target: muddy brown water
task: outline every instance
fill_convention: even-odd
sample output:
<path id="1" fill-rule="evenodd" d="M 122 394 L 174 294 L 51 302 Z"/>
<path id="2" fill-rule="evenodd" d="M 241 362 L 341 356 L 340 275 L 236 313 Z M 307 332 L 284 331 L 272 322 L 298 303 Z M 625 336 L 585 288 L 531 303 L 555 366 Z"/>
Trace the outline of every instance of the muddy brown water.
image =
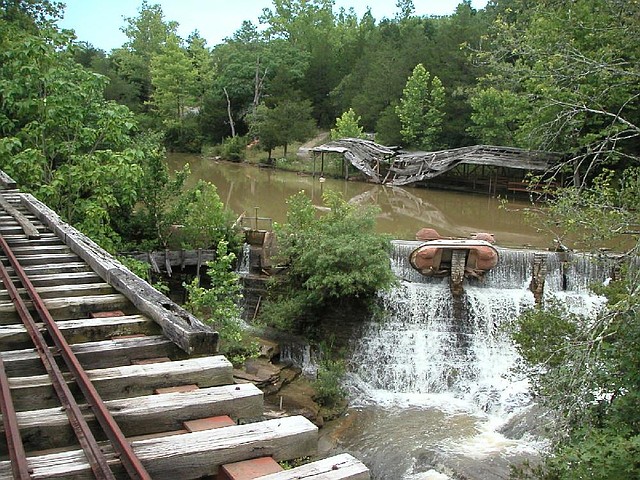
<path id="1" fill-rule="evenodd" d="M 398 239 L 414 239 L 417 231 L 423 227 L 435 228 L 442 236 L 465 237 L 474 232 L 490 232 L 494 234 L 498 245 L 515 247 L 528 246 L 543 248 L 551 246 L 552 239 L 550 235 L 540 233 L 526 221 L 524 211 L 528 204 L 522 201 L 510 199 L 506 208 L 502 206 L 502 199 L 491 196 L 411 187 L 388 187 L 362 182 L 326 178 L 324 183 L 317 177 L 241 164 L 217 161 L 196 155 L 180 154 L 169 154 L 168 165 L 172 171 L 181 169 L 184 164 L 189 163 L 191 172 L 188 182 L 193 186 L 200 178 L 216 185 L 221 200 L 237 215 L 244 213 L 249 217 L 257 216 L 271 218 L 277 222 L 286 221 L 286 199 L 304 189 L 314 204 L 321 207 L 323 191 L 329 189 L 340 192 L 347 201 L 376 206 L 380 208 L 377 225 L 378 230 Z"/>

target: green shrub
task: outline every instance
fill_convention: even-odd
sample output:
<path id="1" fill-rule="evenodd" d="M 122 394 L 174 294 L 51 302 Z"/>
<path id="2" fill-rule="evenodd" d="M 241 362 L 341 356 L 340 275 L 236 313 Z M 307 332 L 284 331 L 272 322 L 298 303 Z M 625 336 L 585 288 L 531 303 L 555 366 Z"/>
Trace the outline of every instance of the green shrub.
<path id="1" fill-rule="evenodd" d="M 264 309 L 262 318 L 266 323 L 276 326 L 290 326 L 293 330 L 313 333 L 322 318 L 321 314 L 344 302 L 370 303 L 378 291 L 389 287 L 396 281 L 390 266 L 389 255 L 390 243 L 388 237 L 375 232 L 376 209 L 349 205 L 337 192 L 327 191 L 322 198 L 329 210 L 320 215 L 303 191 L 288 200 L 287 224 L 276 226 L 281 263 L 286 263 L 288 267 L 272 286 L 269 293 L 268 306 Z"/>
<path id="2" fill-rule="evenodd" d="M 234 253 L 227 251 L 227 245 L 226 241 L 220 241 L 217 250 L 216 261 L 207 262 L 207 275 L 210 280 L 210 287 L 206 288 L 201 285 L 199 279 L 195 278 L 190 284 L 184 284 L 188 294 L 188 299 L 185 307 L 192 313 L 216 329 L 220 335 L 221 352 L 235 365 L 243 363 L 247 358 L 255 356 L 259 353 L 258 345 L 249 338 L 240 318 L 240 310 L 239 301 L 241 297 L 241 287 L 238 274 L 232 268 L 236 257 Z"/>
<path id="3" fill-rule="evenodd" d="M 223 140 L 220 151 L 220 156 L 225 160 L 239 162 L 245 159 L 247 143 L 247 138 L 243 136 L 237 136 L 235 137 L 228 137 Z"/>
<path id="4" fill-rule="evenodd" d="M 313 385 L 316 391 L 315 401 L 325 407 L 331 407 L 335 406 L 345 399 L 346 392 L 342 385 L 345 374 L 345 367 L 343 362 L 338 360 L 323 360 L 319 366 L 316 379 Z"/>

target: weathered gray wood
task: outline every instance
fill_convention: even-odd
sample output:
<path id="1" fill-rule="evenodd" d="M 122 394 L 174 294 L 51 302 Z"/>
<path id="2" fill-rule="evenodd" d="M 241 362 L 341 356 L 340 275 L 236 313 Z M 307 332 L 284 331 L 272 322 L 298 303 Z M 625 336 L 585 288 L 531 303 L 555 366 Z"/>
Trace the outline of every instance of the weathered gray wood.
<path id="1" fill-rule="evenodd" d="M 71 263 L 79 261 L 79 257 L 72 253 L 63 253 L 61 254 L 38 254 L 16 255 L 16 257 L 21 266 L 48 264 L 67 263 Z"/>
<path id="2" fill-rule="evenodd" d="M 215 474 L 220 465 L 262 456 L 271 456 L 278 461 L 288 460 L 308 455 L 316 451 L 317 437 L 317 427 L 303 417 L 295 416 L 255 423 L 153 439 L 134 441 L 132 445 L 134 451 L 154 480 L 188 480 Z M 29 458 L 29 466 L 33 471 L 32 478 L 36 480 L 43 479 L 61 479 L 88 480 L 94 478 L 82 451 L 76 450 L 32 457 Z M 0 478 L 11 478 L 10 462 L 0 462 Z M 115 457 L 110 449 L 106 451 L 111 463 L 115 464 Z"/>
<path id="3" fill-rule="evenodd" d="M 45 299 L 44 303 L 51 315 L 55 320 L 68 319 L 74 319 L 88 317 L 91 312 L 104 311 L 121 310 L 126 312 L 133 310 L 130 302 L 123 294 L 110 294 L 108 295 L 89 295 L 76 297 Z M 14 305 L 10 302 L 4 302 L 0 304 L 0 325 L 14 323 L 19 320 Z M 31 309 L 31 301 L 25 301 L 26 305 Z"/>
<path id="4" fill-rule="evenodd" d="M 143 313 L 149 316 L 159 324 L 165 334 L 189 354 L 198 353 L 213 353 L 217 352 L 218 333 L 182 308 L 177 305 L 127 269 L 114 258 L 87 237 L 60 219 L 56 213 L 30 195 L 24 193 L 21 197 L 23 205 L 38 217 L 40 221 L 53 231 L 80 257 L 107 282 L 123 294 Z"/>
<path id="5" fill-rule="evenodd" d="M 17 185 L 15 181 L 7 174 L 4 171 L 0 170 L 0 185 L 7 189 L 15 189 Z"/>
<path id="6" fill-rule="evenodd" d="M 152 394 L 155 389 L 191 384 L 196 384 L 201 387 L 225 385 L 233 382 L 232 365 L 223 355 L 152 364 L 123 366 L 102 369 L 88 370 L 87 374 L 103 400 L 134 397 Z M 49 408 L 58 404 L 49 377 L 44 374 L 26 377 L 11 377 L 9 381 L 15 405 L 21 411 Z M 78 393 L 74 385 L 70 385 L 73 392 Z"/>
<path id="7" fill-rule="evenodd" d="M 160 329 L 158 325 L 146 316 L 140 315 L 129 315 L 120 317 L 104 318 L 89 318 L 76 320 L 58 321 L 58 326 L 69 344 L 91 341 L 100 341 L 106 338 L 137 334 L 156 335 L 160 333 Z M 0 351 L 6 351 L 14 349 L 23 349 L 32 347 L 32 343 L 25 327 L 21 324 L 4 325 L 0 330 Z"/>
<path id="8" fill-rule="evenodd" d="M 48 274 L 32 275 L 29 277 L 32 284 L 36 287 L 45 287 L 56 286 L 62 284 L 71 285 L 82 284 L 99 283 L 103 282 L 102 278 L 94 272 L 90 271 L 86 271 L 82 272 L 70 272 L 62 274 Z"/>
<path id="9" fill-rule="evenodd" d="M 79 272 L 87 272 L 91 270 L 85 262 L 71 262 L 73 263 L 55 264 L 51 264 L 28 266 L 24 267 L 23 269 L 27 275 L 60 274 Z M 9 274 L 13 276 L 13 268 L 7 268 Z"/>
<path id="10" fill-rule="evenodd" d="M 257 418 L 263 414 L 263 393 L 252 384 L 211 387 L 188 392 L 146 396 L 104 402 L 125 435 L 130 437 L 179 430 L 183 428 L 183 422 L 212 416 L 227 415 L 236 420 Z M 18 412 L 18 420 L 23 440 L 28 449 L 32 451 L 66 447 L 76 444 L 77 440 L 66 415 L 59 407 L 41 410 Z M 88 406 L 81 406 L 87 421 L 96 434 L 99 430 Z M 3 428 L 0 424 L 0 450 L 6 448 L 6 441 Z"/>
<path id="11" fill-rule="evenodd" d="M 17 256 L 33 255 L 60 254 L 70 254 L 69 249 L 66 245 L 62 244 L 44 245 L 35 245 L 27 245 L 16 247 L 12 247 L 13 253 Z M 73 261 L 78 261 L 77 256 Z"/>
<path id="12" fill-rule="evenodd" d="M 45 233 L 41 233 L 40 239 L 28 239 L 23 236 L 25 235 L 5 235 L 5 239 L 11 247 L 18 247 L 32 245 L 64 245 L 59 238 L 49 231 Z"/>
<path id="13" fill-rule="evenodd" d="M 186 266 L 196 266 L 200 263 L 215 260 L 215 250 L 200 250 L 201 254 L 200 259 L 198 255 L 198 250 L 176 250 L 174 251 L 134 252 L 124 254 L 127 256 L 143 262 L 150 263 L 156 272 L 160 272 L 159 265 L 164 265 L 167 272 L 167 263 L 170 268 L 179 266 L 182 270 Z"/>
<path id="14" fill-rule="evenodd" d="M 34 224 L 21 212 L 7 201 L 3 195 L 0 195 L 0 207 L 12 217 L 13 217 L 23 231 L 26 236 L 31 239 L 35 239 L 40 238 L 40 233 Z"/>
<path id="15" fill-rule="evenodd" d="M 509 147 L 480 145 L 430 152 L 396 152 L 395 148 L 386 147 L 367 140 L 350 138 L 334 141 L 310 150 L 316 152 L 332 152 L 341 154 L 375 183 L 381 183 L 379 168 L 381 164 L 388 168 L 384 183 L 399 186 L 433 178 L 452 169 L 460 163 L 494 166 L 528 170 L 545 171 L 558 162 L 560 158 L 558 154 L 536 151 L 530 151 Z M 391 172 L 394 176 L 389 179 Z"/>
<path id="16" fill-rule="evenodd" d="M 51 299 L 59 297 L 64 297 L 64 298 L 80 296 L 111 295 L 116 291 L 108 284 L 104 282 L 84 284 L 65 284 L 64 279 L 60 279 L 59 284 L 52 286 L 36 287 L 39 296 L 44 299 Z M 4 290 L 0 290 L 0 304 L 10 301 L 9 293 Z M 18 291 L 25 299 L 27 294 L 25 289 L 20 288 Z"/>
<path id="17" fill-rule="evenodd" d="M 354 457 L 345 453 L 300 466 L 295 468 L 267 475 L 260 477 L 260 480 L 370 480 L 370 474 L 368 468 L 361 462 Z"/>
<path id="18" fill-rule="evenodd" d="M 174 359 L 183 359 L 185 354 L 172 342 L 164 336 L 144 336 L 132 338 L 115 338 L 108 340 L 82 343 L 71 345 L 72 350 L 85 369 L 94 369 L 111 367 L 121 365 L 130 365 L 133 361 L 152 358 L 167 357 Z M 41 375 L 46 373 L 39 357 L 34 348 L 1 352 L 7 374 L 11 377 L 20 376 Z"/>

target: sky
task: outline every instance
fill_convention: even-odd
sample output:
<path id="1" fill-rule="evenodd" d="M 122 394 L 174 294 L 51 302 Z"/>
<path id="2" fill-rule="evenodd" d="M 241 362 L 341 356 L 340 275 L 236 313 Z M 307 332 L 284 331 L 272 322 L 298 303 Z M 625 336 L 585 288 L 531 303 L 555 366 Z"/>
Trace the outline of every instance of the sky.
<path id="1" fill-rule="evenodd" d="M 185 39 L 196 29 L 207 41 L 208 47 L 213 47 L 232 35 L 241 25 L 244 20 L 249 20 L 258 25 L 258 18 L 264 8 L 271 8 L 273 4 L 271 0 L 148 0 L 149 5 L 160 4 L 166 21 L 175 21 L 179 23 L 178 34 Z M 58 23 L 60 27 L 74 30 L 79 41 L 87 42 L 98 48 L 108 52 L 121 46 L 127 39 L 120 29 L 125 25 L 124 18 L 137 17 L 142 0 L 63 0 L 66 6 L 63 20 Z M 359 19 L 369 6 L 374 17 L 378 21 L 384 18 L 393 18 L 397 10 L 395 0 L 335 0 L 335 10 L 353 7 Z M 454 12 L 461 0 L 413 0 L 417 15 L 448 15 Z M 472 6 L 477 9 L 484 8 L 488 0 L 471 0 Z"/>

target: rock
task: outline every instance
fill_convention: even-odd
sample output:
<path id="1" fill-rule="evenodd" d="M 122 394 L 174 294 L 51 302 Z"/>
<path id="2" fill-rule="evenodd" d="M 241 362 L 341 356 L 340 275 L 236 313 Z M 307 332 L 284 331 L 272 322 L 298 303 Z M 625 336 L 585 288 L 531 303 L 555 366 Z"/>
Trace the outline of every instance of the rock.
<path id="1" fill-rule="evenodd" d="M 288 415 L 303 415 L 319 427 L 324 424 L 324 420 L 320 412 L 320 406 L 312 399 L 316 392 L 311 383 L 303 377 L 298 377 L 294 382 L 286 384 L 276 393 L 268 396 L 265 400 L 269 402 L 272 406 L 282 407 L 282 409 L 286 411 Z"/>
<path id="2" fill-rule="evenodd" d="M 243 383 L 250 382 L 255 384 L 258 388 L 265 389 L 278 383 L 280 374 L 284 366 L 279 366 L 272 364 L 267 358 L 259 358 L 255 359 L 248 359 L 245 363 L 243 369 L 234 369 L 234 377 L 237 383 Z"/>
<path id="3" fill-rule="evenodd" d="M 536 438 L 543 439 L 548 437 L 553 428 L 553 419 L 550 412 L 537 404 L 532 404 L 531 406 L 514 415 L 499 431 L 508 438 L 517 439 L 521 439 L 526 435 Z"/>
<path id="4" fill-rule="evenodd" d="M 259 339 L 260 349 L 260 357 L 266 358 L 270 361 L 279 356 L 281 352 L 280 347 L 278 342 L 273 341 L 265 339 Z"/>

